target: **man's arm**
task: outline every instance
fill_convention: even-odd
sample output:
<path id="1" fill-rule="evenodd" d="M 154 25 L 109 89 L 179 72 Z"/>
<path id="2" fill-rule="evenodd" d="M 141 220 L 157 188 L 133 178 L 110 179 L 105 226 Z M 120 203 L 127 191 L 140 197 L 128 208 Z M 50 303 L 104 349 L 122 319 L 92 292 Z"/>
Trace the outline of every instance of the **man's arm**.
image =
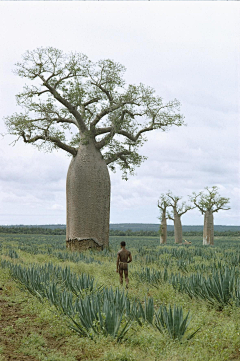
<path id="1" fill-rule="evenodd" d="M 132 256 L 130 252 L 129 259 L 127 262 L 128 263 L 132 262 Z"/>
<path id="2" fill-rule="evenodd" d="M 119 266 L 120 257 L 118 253 L 117 258 L 116 271 L 117 272 L 118 272 Z"/>

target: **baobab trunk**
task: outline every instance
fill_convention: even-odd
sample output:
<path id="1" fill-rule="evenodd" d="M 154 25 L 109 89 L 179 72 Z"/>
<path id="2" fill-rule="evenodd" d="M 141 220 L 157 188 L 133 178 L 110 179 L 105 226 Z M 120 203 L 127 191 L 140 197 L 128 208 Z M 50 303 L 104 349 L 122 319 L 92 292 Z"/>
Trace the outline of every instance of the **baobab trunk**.
<path id="1" fill-rule="evenodd" d="M 167 226 L 166 217 L 167 216 L 163 215 L 161 220 L 160 233 L 160 244 L 166 244 L 167 240 Z"/>
<path id="2" fill-rule="evenodd" d="M 174 213 L 174 229 L 175 243 L 178 244 L 182 244 L 182 228 L 180 216 L 175 212 Z"/>
<path id="3" fill-rule="evenodd" d="M 214 229 L 213 214 L 211 210 L 209 210 L 205 212 L 204 216 L 204 220 L 203 239 L 203 245 L 213 245 L 214 243 Z"/>
<path id="4" fill-rule="evenodd" d="M 67 176 L 67 220 L 66 239 L 67 247 L 73 250 L 84 250 L 90 248 L 102 249 L 108 246 L 109 242 L 109 225 L 110 203 L 110 179 L 107 165 L 101 154 L 96 148 L 91 140 L 86 144 L 81 144 L 76 155 L 72 160 L 70 164 Z"/>

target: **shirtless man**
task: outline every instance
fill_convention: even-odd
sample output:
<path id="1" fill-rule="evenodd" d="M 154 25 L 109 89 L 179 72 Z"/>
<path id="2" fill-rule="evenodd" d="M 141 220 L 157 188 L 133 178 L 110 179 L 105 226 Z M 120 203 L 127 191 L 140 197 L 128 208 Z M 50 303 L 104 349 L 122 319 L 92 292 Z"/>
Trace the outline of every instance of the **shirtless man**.
<path id="1" fill-rule="evenodd" d="M 120 278 L 120 283 L 122 286 L 123 282 L 123 270 L 124 272 L 126 284 L 126 288 L 128 288 L 129 281 L 128 276 L 128 262 L 129 264 L 132 260 L 132 256 L 130 251 L 129 251 L 125 248 L 126 244 L 123 240 L 121 243 L 121 249 L 117 254 L 117 267 L 116 272 L 119 272 Z"/>

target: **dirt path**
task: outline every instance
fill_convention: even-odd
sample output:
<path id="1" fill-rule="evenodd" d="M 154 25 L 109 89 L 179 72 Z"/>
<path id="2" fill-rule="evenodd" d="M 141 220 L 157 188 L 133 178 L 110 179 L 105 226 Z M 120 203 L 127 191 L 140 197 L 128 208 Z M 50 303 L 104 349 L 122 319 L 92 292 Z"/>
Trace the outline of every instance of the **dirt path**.
<path id="1" fill-rule="evenodd" d="M 1 292 L 0 294 L 0 311 L 1 315 L 0 322 L 0 344 L 3 349 L 4 360 L 8 361 L 9 360 L 14 360 L 21 361 L 25 360 L 33 361 L 37 360 L 31 356 L 26 356 L 15 351 L 19 349 L 20 342 L 23 336 L 28 334 L 27 327 L 28 329 L 28 325 L 24 323 L 20 325 L 16 324 L 16 321 L 24 316 L 21 313 L 21 309 L 19 305 L 12 302 L 10 303 L 1 299 Z M 28 318 L 33 318 L 33 315 L 28 315 Z"/>

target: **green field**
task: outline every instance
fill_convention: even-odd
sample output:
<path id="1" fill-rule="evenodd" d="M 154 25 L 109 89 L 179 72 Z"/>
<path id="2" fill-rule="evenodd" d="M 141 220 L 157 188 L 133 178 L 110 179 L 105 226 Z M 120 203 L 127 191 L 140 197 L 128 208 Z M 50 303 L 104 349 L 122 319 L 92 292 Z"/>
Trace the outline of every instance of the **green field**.
<path id="1" fill-rule="evenodd" d="M 158 237 L 110 237 L 110 249 L 100 252 L 88 251 L 82 254 L 67 251 L 65 247 L 65 237 L 56 235 L 0 234 L 0 257 L 1 261 L 0 274 L 0 360 L 25 360 L 74 361 L 82 360 L 121 361 L 137 361 L 230 360 L 240 360 L 240 237 L 215 237 L 215 247 L 202 246 L 201 236 L 186 237 L 192 244 L 188 246 L 175 246 L 173 238 L 169 238 L 167 246 L 160 246 Z M 122 239 L 126 241 L 128 249 L 132 252 L 133 260 L 129 267 L 130 285 L 128 290 L 119 286 L 119 280 L 116 271 L 116 254 Z M 178 319 L 174 319 L 175 324 L 171 326 L 169 306 L 173 309 L 175 304 L 183 313 L 183 319 L 188 315 L 189 324 L 185 332 L 177 329 Z M 89 303 L 96 316 L 91 329 L 83 323 L 91 318 L 84 313 Z M 111 318 L 120 328 L 111 329 Z M 188 338 L 196 331 L 193 338 Z"/>

